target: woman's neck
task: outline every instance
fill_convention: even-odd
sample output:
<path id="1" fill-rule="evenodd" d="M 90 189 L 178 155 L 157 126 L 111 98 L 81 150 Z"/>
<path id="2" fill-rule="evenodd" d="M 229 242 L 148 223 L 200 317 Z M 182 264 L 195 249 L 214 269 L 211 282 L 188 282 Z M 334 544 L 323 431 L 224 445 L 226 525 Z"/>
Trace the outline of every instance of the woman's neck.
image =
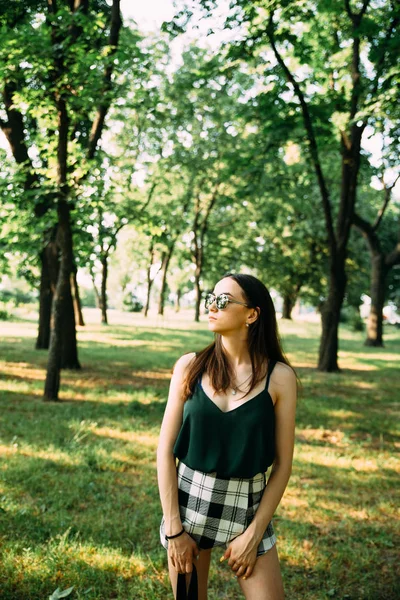
<path id="1" fill-rule="evenodd" d="M 247 365 L 251 365 L 251 361 L 250 356 L 248 349 L 248 342 L 247 337 L 241 338 L 237 334 L 234 336 L 229 336 L 221 335 L 221 344 L 223 348 L 224 352 L 227 356 L 231 364 L 235 369 L 244 367 Z"/>

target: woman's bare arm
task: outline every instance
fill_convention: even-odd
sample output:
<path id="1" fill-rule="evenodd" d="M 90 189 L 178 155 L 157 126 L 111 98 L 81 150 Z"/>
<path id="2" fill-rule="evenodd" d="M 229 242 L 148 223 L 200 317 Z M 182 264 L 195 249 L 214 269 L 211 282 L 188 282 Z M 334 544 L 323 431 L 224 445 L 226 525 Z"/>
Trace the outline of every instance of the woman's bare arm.
<path id="1" fill-rule="evenodd" d="M 251 523 L 242 535 L 240 540 L 246 547 L 246 551 L 254 553 L 261 540 L 268 525 L 284 493 L 291 475 L 294 449 L 295 431 L 295 419 L 297 395 L 297 384 L 294 372 L 289 366 L 279 362 L 271 375 L 278 390 L 275 406 L 275 458 L 268 481 L 258 508 Z M 250 576 L 254 564 L 238 568 L 230 555 L 229 546 L 224 556 L 230 558 L 229 563 L 239 576 Z M 237 538 L 237 545 L 239 545 L 239 538 Z"/>
<path id="2" fill-rule="evenodd" d="M 168 399 L 161 427 L 157 452 L 157 469 L 159 493 L 165 522 L 165 535 L 174 535 L 183 530 L 179 512 L 177 475 L 175 458 L 173 454 L 173 448 L 182 423 L 184 402 L 183 397 L 183 383 L 187 367 L 195 355 L 195 352 L 181 356 L 176 362 L 171 379 Z M 193 539 L 186 534 L 169 541 L 169 554 L 176 569 L 180 572 L 191 572 L 193 556 L 197 555 L 197 547 Z"/>

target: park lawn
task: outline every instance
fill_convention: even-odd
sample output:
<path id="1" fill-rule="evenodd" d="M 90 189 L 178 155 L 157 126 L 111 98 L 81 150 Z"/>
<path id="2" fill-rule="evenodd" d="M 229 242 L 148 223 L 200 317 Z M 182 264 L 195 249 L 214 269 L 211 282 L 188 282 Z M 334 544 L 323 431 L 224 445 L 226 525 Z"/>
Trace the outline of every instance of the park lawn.
<path id="1" fill-rule="evenodd" d="M 90 325 L 79 329 L 79 355 L 84 369 L 80 372 L 63 372 L 60 403 L 44 403 L 42 397 L 47 352 L 34 350 L 36 323 L 25 321 L 0 323 L 0 600 L 47 600 L 54 590 L 75 587 L 68 598 L 91 600 L 145 600 L 172 599 L 166 568 L 166 554 L 159 541 L 158 531 L 161 513 L 156 481 L 155 451 L 173 363 L 181 354 L 202 348 L 213 339 L 205 323 L 180 322 L 180 328 L 157 326 L 136 318 L 133 325 Z M 399 396 L 400 331 L 385 325 L 385 348 L 374 349 L 363 346 L 364 335 L 341 326 L 339 359 L 342 373 L 326 375 L 315 370 L 320 326 L 316 323 L 279 321 L 285 351 L 301 378 L 303 389 L 298 401 L 295 452 L 291 480 L 273 519 L 287 600 L 357 599 L 392 600 L 399 597 L 395 539 L 399 533 L 395 492 L 398 481 L 400 437 L 396 425 L 396 408 Z M 222 551 L 215 550 L 211 567 L 209 599 L 235 600 L 242 597 L 229 565 L 218 561 Z"/>

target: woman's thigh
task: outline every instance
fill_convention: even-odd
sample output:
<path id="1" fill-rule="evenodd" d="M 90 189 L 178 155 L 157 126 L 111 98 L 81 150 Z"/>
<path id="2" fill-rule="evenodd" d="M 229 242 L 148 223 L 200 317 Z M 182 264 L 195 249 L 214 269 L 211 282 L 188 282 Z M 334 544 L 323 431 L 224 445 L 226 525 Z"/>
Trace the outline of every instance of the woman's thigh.
<path id="1" fill-rule="evenodd" d="M 199 591 L 198 600 L 207 600 L 207 591 L 208 577 L 211 554 L 211 549 L 209 550 L 201 550 L 198 558 L 195 562 L 198 579 L 198 587 Z M 168 557 L 168 562 L 169 574 L 174 596 L 176 599 L 177 580 L 178 574 Z M 187 587 L 189 585 L 191 574 L 187 574 L 186 579 Z"/>
<path id="2" fill-rule="evenodd" d="M 240 577 L 238 580 L 245 596 L 246 600 L 284 600 L 284 591 L 282 578 L 277 550 L 277 543 L 265 553 L 258 557 L 256 561 L 255 566 L 251 575 L 248 579 L 244 580 Z"/>

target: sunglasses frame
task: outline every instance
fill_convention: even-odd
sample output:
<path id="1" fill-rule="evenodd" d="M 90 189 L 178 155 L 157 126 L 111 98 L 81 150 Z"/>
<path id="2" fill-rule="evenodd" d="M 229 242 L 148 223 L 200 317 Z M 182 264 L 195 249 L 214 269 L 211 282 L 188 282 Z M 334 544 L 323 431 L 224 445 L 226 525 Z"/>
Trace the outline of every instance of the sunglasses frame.
<path id="1" fill-rule="evenodd" d="M 215 301 L 217 306 L 218 310 L 223 310 L 227 307 L 229 303 L 234 303 L 246 306 L 247 307 L 251 307 L 246 303 L 231 299 L 225 293 L 219 294 L 217 297 L 216 295 L 212 293 L 208 293 L 205 298 L 205 308 L 208 310 Z M 218 301 L 221 297 L 225 297 L 226 299 L 226 303 L 224 307 L 220 308 L 218 305 Z M 207 307 L 207 300 L 210 296 L 214 296 L 212 301 Z"/>

